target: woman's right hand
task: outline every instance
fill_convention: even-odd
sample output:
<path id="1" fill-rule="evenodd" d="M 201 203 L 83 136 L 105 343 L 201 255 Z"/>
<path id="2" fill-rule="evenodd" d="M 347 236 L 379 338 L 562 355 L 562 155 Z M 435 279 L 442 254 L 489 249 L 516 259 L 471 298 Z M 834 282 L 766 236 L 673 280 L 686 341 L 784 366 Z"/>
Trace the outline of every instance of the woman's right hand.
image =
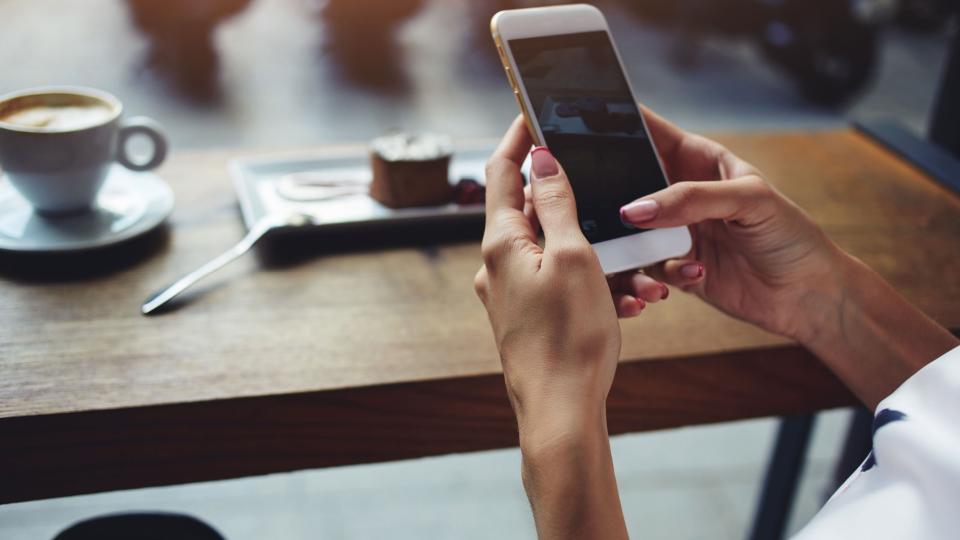
<path id="1" fill-rule="evenodd" d="M 682 131 L 651 112 L 645 111 L 646 121 L 673 185 L 624 207 L 621 217 L 643 228 L 690 226 L 694 246 L 686 258 L 668 261 L 646 271 L 656 279 L 689 290 L 721 310 L 773 332 L 793 338 L 816 355 L 871 409 L 919 369 L 960 343 L 957 338 L 913 306 L 871 269 L 836 246 L 805 212 L 767 183 L 757 169 L 711 140 Z M 631 295 L 640 278 L 621 275 L 608 278 L 615 296 Z"/>
<path id="2" fill-rule="evenodd" d="M 767 183 L 757 169 L 714 141 L 685 132 L 646 109 L 644 115 L 672 185 L 623 207 L 621 217 L 640 228 L 689 226 L 693 237 L 693 248 L 685 258 L 667 261 L 645 271 L 654 278 L 694 293 L 729 314 L 779 334 L 803 341 L 816 332 L 825 307 L 834 303 L 841 285 L 837 275 L 849 257 L 833 244 L 805 212 Z M 632 275 L 613 276 L 610 281 L 615 294 L 631 294 Z"/>

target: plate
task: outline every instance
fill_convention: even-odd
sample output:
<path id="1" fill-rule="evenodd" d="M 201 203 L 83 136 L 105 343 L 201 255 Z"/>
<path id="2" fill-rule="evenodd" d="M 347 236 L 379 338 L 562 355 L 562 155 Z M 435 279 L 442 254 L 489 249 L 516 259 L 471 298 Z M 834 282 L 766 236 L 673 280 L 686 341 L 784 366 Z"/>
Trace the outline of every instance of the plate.
<path id="1" fill-rule="evenodd" d="M 244 221 L 248 229 L 268 215 L 302 214 L 310 217 L 304 225 L 296 227 L 319 229 L 365 225 L 388 225 L 406 223 L 482 218 L 485 204 L 460 204 L 452 203 L 436 206 L 401 208 L 390 208 L 369 197 L 369 185 L 372 180 L 368 153 L 358 152 L 354 154 L 333 156 L 316 154 L 264 156 L 236 159 L 230 163 L 230 171 L 239 200 Z M 455 153 L 450 164 L 450 184 L 455 185 L 462 179 L 471 179 L 483 185 L 485 164 L 492 151 L 489 146 L 480 148 L 462 149 Z"/>
<path id="2" fill-rule="evenodd" d="M 155 174 L 131 171 L 119 165 L 113 165 L 98 196 L 94 209 L 88 213 L 59 217 L 46 217 L 35 213 L 27 201 L 4 179 L 0 179 L 0 250 L 20 252 L 55 253 L 95 249 L 119 243 L 151 231 L 168 217 L 173 209 L 174 197 L 170 187 Z"/>

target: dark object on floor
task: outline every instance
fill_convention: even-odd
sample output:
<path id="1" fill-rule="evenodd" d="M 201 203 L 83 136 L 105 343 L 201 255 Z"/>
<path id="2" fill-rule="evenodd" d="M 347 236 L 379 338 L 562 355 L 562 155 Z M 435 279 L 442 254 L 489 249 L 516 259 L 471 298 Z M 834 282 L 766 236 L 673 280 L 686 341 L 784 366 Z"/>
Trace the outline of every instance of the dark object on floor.
<path id="1" fill-rule="evenodd" d="M 770 62 L 785 72 L 795 83 L 802 94 L 817 104 L 834 107 L 845 105 L 863 90 L 872 77 L 877 59 L 879 29 L 892 15 L 883 1 L 842 2 L 834 0 L 729 0 L 721 2 L 714 0 L 683 0 L 672 2 L 661 2 L 654 0 L 622 0 L 640 16 L 679 31 L 682 35 L 681 44 L 686 47 L 706 37 L 722 36 L 726 38 L 745 39 L 753 42 Z M 687 58 L 694 56 L 688 51 L 682 57 Z"/>
<path id="2" fill-rule="evenodd" d="M 934 106 L 932 111 L 928 134 L 931 142 L 949 152 L 960 161 L 960 32 L 954 32 L 944 65 L 939 88 Z M 953 179 L 960 183 L 960 175 L 955 175 Z"/>
<path id="3" fill-rule="evenodd" d="M 951 16 L 958 13 L 958 5 L 956 0 L 899 0 L 897 7 L 897 22 L 902 26 L 908 29 L 920 32 L 930 32 L 940 30 L 950 20 Z"/>
<path id="4" fill-rule="evenodd" d="M 954 191 L 960 194 L 960 34 L 955 34 L 948 52 L 937 98 L 930 116 L 929 140 L 925 140 L 904 127 L 897 120 L 887 119 L 854 122 L 855 127 L 889 149 L 915 165 L 933 178 Z"/>
<path id="5" fill-rule="evenodd" d="M 210 526 L 196 518 L 181 514 L 154 512 L 149 513 L 130 513 L 107 515 L 85 520 L 72 525 L 57 535 L 53 540 L 224 540 L 223 536 Z"/>

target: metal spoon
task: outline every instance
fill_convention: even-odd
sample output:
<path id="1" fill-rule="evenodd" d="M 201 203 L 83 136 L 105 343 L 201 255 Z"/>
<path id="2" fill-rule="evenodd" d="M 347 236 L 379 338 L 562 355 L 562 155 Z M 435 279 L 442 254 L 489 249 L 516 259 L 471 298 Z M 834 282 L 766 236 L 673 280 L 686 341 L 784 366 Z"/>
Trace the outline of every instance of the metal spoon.
<path id="1" fill-rule="evenodd" d="M 141 307 L 142 315 L 150 315 L 195 283 L 246 253 L 254 244 L 270 231 L 281 227 L 302 226 L 312 221 L 312 217 L 306 214 L 293 213 L 284 215 L 270 215 L 266 216 L 254 224 L 246 235 L 235 245 L 225 252 L 161 290 L 150 296 Z"/>

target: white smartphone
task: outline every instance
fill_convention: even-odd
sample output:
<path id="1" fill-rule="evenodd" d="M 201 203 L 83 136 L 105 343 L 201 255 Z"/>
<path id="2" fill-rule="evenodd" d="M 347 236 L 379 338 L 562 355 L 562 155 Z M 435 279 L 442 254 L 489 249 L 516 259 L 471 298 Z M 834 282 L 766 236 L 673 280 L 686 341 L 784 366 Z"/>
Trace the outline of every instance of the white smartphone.
<path id="1" fill-rule="evenodd" d="M 625 204 L 666 187 L 668 181 L 602 13 L 593 6 L 578 4 L 502 11 L 491 20 L 491 31 L 508 78 L 535 143 L 547 147 L 563 166 L 573 187 L 581 229 L 597 253 L 604 272 L 608 274 L 645 266 L 687 253 L 691 247 L 691 237 L 686 227 L 642 230 L 620 221 L 619 208 Z"/>

